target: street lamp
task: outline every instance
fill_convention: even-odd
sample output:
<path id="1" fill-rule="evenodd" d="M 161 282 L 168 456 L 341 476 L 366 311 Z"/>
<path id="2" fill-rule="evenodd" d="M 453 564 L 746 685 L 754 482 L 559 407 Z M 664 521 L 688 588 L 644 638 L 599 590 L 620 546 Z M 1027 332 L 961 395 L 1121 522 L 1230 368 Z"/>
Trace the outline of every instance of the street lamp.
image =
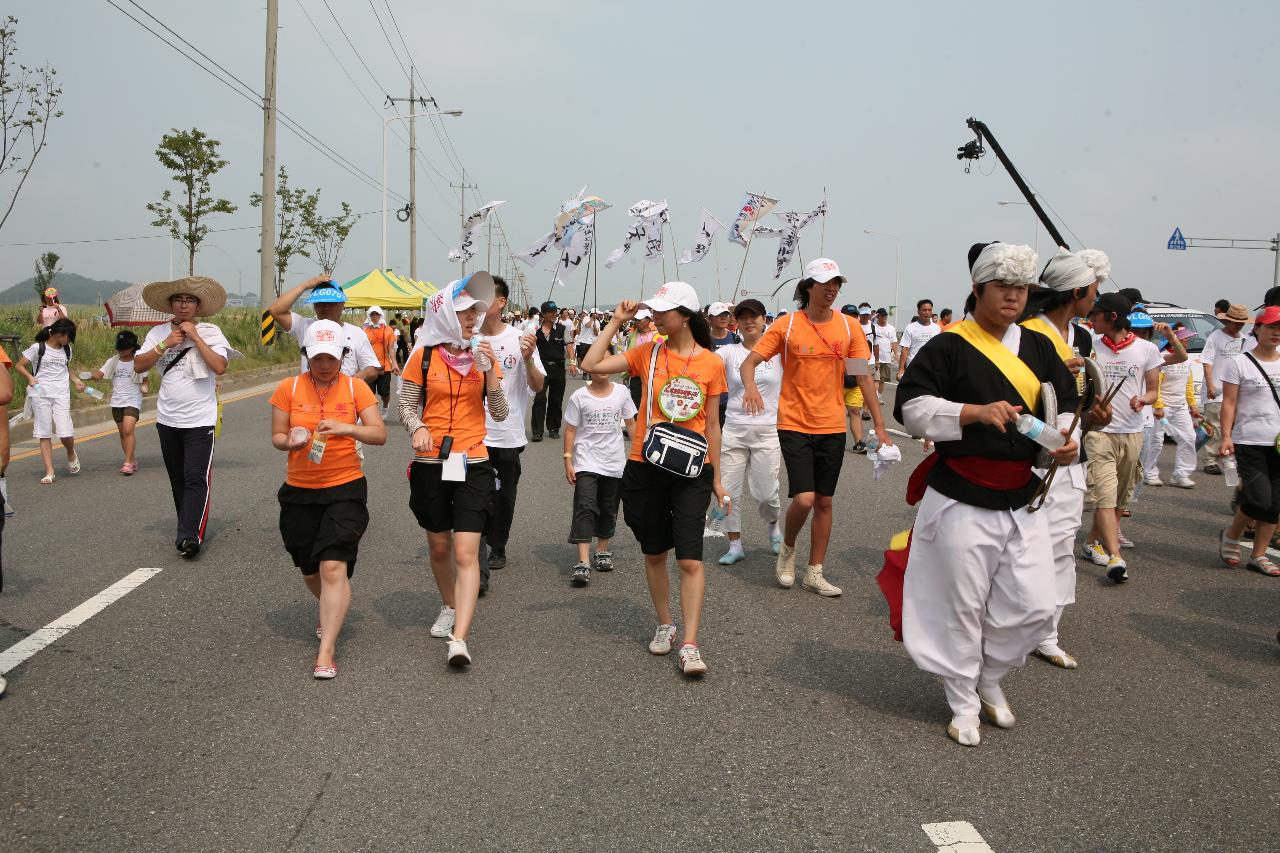
<path id="1" fill-rule="evenodd" d="M 897 313 L 900 300 L 900 262 L 901 236 L 885 232 L 869 229 L 864 229 L 864 234 L 889 237 L 895 240 L 895 285 L 893 310 L 894 314 L 894 326 L 897 327 L 898 321 Z"/>
<path id="2" fill-rule="evenodd" d="M 450 116 L 462 116 L 462 110 L 438 110 L 435 111 L 392 116 L 384 119 L 382 134 L 382 208 L 381 212 L 382 234 L 382 268 L 385 272 L 387 265 L 387 214 L 388 210 L 387 197 L 387 137 L 389 125 L 392 121 L 407 120 L 421 117 Z M 416 215 L 416 211 L 412 211 L 410 215 Z"/>
<path id="3" fill-rule="evenodd" d="M 1031 207 L 1027 201 L 1020 201 L 1000 200 L 996 202 L 1000 206 L 1019 205 Z M 1034 249 L 1038 255 L 1038 234 L 1039 218 L 1033 218 L 1034 226 Z"/>

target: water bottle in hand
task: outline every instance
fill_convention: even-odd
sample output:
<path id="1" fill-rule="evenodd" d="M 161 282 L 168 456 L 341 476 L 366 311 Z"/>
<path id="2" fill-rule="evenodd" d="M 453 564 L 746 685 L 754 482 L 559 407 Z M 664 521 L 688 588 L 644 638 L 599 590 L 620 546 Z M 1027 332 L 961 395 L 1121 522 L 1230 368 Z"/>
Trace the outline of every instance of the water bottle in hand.
<path id="1" fill-rule="evenodd" d="M 91 386 L 86 385 L 84 389 L 84 393 L 93 399 L 101 401 L 105 399 L 105 393 Z"/>
<path id="2" fill-rule="evenodd" d="M 1028 437 L 1050 451 L 1058 450 L 1066 443 L 1066 439 L 1059 430 L 1051 427 L 1043 421 L 1031 415 L 1023 413 L 1018 417 L 1016 427 L 1018 432 Z"/>
<path id="3" fill-rule="evenodd" d="M 1220 463 L 1225 483 L 1229 488 L 1233 489 L 1239 486 L 1239 477 L 1236 457 L 1233 455 L 1222 458 Z"/>

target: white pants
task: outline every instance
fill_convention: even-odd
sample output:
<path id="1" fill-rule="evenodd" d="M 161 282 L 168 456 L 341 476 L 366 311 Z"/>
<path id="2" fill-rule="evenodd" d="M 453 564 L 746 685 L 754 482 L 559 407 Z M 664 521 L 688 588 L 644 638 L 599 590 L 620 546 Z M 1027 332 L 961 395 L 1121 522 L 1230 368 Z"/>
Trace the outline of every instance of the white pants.
<path id="1" fill-rule="evenodd" d="M 1188 477 L 1195 471 L 1196 465 L 1195 432 L 1189 409 L 1185 407 L 1165 409 L 1168 428 L 1157 420 L 1153 429 L 1145 436 L 1141 460 L 1145 477 L 1159 477 L 1159 455 L 1163 445 L 1164 437 L 1167 433 L 1174 439 L 1176 447 L 1175 460 L 1172 474 L 1174 478 Z"/>
<path id="2" fill-rule="evenodd" d="M 721 449 L 721 481 L 732 500 L 731 511 L 725 522 L 725 532 L 740 533 L 742 529 L 741 496 L 744 474 L 751 497 L 756 501 L 760 517 L 767 523 L 777 522 L 780 514 L 780 476 L 781 454 L 776 427 L 766 425 L 745 425 L 726 423 L 722 430 Z"/>
<path id="3" fill-rule="evenodd" d="M 1045 516 L 1051 544 L 1054 574 L 1055 609 L 1049 632 L 1042 641 L 1043 644 L 1057 644 L 1059 623 L 1065 606 L 1075 603 L 1076 581 L 1075 540 L 1081 524 L 1085 493 L 1084 463 L 1077 463 L 1058 470 L 1043 506 L 1037 513 Z"/>
<path id="4" fill-rule="evenodd" d="M 904 583 L 903 634 L 905 648 L 919 668 L 942 676 L 949 704 L 955 717 L 976 717 L 980 709 L 977 686 L 997 683 L 1010 669 L 1020 666 L 1048 632 L 1054 613 L 1054 572 L 1047 517 L 1042 512 L 987 510 L 954 501 L 929 488 L 919 506 Z"/>
<path id="5" fill-rule="evenodd" d="M 33 422 L 33 435 L 36 439 L 67 438 L 74 436 L 74 429 L 70 412 L 70 401 L 69 396 L 51 399 L 37 396 L 31 396 Z"/>

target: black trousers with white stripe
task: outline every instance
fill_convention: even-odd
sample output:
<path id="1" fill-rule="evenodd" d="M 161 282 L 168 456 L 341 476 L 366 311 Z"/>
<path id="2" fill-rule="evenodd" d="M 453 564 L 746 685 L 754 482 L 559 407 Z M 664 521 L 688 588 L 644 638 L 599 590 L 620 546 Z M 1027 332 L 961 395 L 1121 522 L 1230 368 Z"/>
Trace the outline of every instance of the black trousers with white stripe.
<path id="1" fill-rule="evenodd" d="M 183 541 L 190 538 L 202 544 L 208 520 L 211 492 L 211 472 L 214 449 L 214 426 L 185 428 L 156 424 L 162 454 L 169 477 L 177 518 L 175 545 L 180 546 Z"/>

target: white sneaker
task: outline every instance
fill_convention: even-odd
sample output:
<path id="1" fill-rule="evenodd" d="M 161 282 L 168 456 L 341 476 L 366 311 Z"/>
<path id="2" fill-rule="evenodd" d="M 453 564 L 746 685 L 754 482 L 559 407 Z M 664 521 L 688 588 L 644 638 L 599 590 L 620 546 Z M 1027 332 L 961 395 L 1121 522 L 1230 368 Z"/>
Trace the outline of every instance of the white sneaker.
<path id="1" fill-rule="evenodd" d="M 1165 484 L 1159 477 L 1158 475 L 1148 475 L 1143 480 L 1144 484 L 1153 487 L 1161 487 Z"/>
<path id="2" fill-rule="evenodd" d="M 791 588 L 795 580 L 795 546 L 788 546 L 784 540 L 780 545 L 775 566 L 775 575 L 780 586 L 784 588 Z"/>
<path id="3" fill-rule="evenodd" d="M 1135 547 L 1135 544 L 1125 536 L 1122 532 L 1118 531 L 1117 536 L 1119 547 L 1123 549 L 1131 549 Z"/>
<path id="4" fill-rule="evenodd" d="M 1175 476 L 1171 482 L 1173 486 L 1185 489 L 1193 489 L 1197 484 L 1186 475 L 1181 476 Z"/>
<path id="5" fill-rule="evenodd" d="M 430 636 L 437 638 L 446 638 L 450 635 L 455 622 L 456 612 L 454 608 L 446 605 L 442 606 L 436 619 L 430 630 Z"/>
<path id="6" fill-rule="evenodd" d="M 1107 564 L 1107 575 L 1109 579 L 1118 584 L 1129 581 L 1129 576 L 1126 562 L 1118 556 L 1110 558 Z"/>
<path id="7" fill-rule="evenodd" d="M 676 634 L 676 627 L 673 625 L 659 625 L 656 630 L 653 639 L 649 645 L 649 651 L 655 655 L 667 655 L 671 650 L 672 642 Z"/>
<path id="8" fill-rule="evenodd" d="M 806 573 L 799 584 L 802 588 L 826 597 L 835 597 L 842 595 L 842 589 L 833 585 L 824 578 L 822 565 L 809 565 Z"/>
<path id="9" fill-rule="evenodd" d="M 458 640 L 450 634 L 448 635 L 447 656 L 447 661 L 450 666 L 457 667 L 463 667 L 471 664 L 472 660 L 467 648 L 466 640 Z"/>
<path id="10" fill-rule="evenodd" d="M 1095 541 L 1082 545 L 1081 556 L 1091 560 L 1095 565 L 1103 566 L 1107 566 L 1110 557 L 1100 543 Z"/>
<path id="11" fill-rule="evenodd" d="M 707 667 L 700 654 L 698 647 L 692 644 L 685 644 L 679 649 L 678 662 L 682 673 L 687 676 L 699 676 L 706 673 Z"/>

